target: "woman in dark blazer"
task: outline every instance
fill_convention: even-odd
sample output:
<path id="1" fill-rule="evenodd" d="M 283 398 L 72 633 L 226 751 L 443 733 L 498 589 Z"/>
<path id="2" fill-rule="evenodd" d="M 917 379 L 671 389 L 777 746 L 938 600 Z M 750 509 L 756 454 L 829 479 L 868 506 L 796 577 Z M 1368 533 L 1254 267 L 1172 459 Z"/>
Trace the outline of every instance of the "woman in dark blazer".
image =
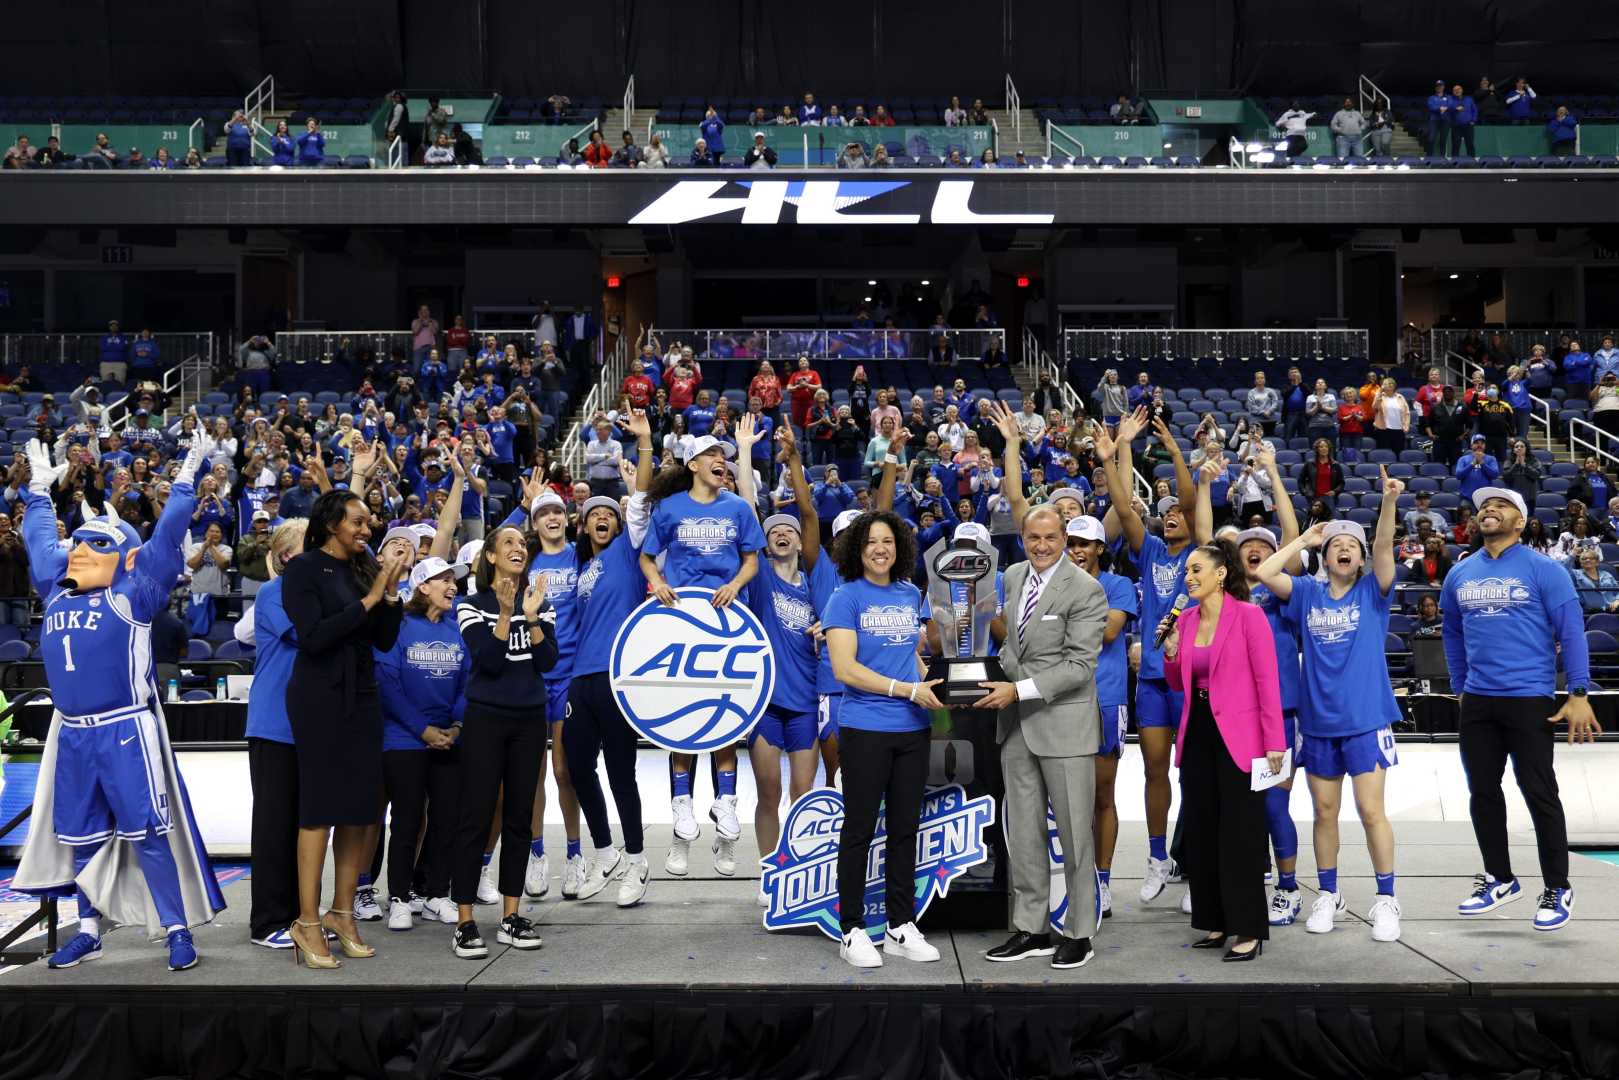
<path id="1" fill-rule="evenodd" d="M 297 654 L 286 690 L 286 704 L 297 750 L 299 781 L 298 887 L 300 912 L 292 931 L 295 960 L 300 954 L 314 968 L 338 967 L 328 948 L 323 928 L 336 934 L 346 956 L 359 959 L 375 953 L 361 942 L 351 910 L 332 908 L 323 919 L 319 911 L 320 886 L 329 836 L 334 850 L 336 902 L 349 902 L 373 850 L 383 789 L 382 762 L 383 721 L 372 650 L 388 651 L 396 642 L 403 612 L 396 590 L 405 559 L 391 552 L 380 566 L 365 544 L 370 537 L 369 514 L 361 498 L 339 489 L 321 495 L 312 506 L 303 555 L 286 565 L 282 601 L 296 636 Z"/>

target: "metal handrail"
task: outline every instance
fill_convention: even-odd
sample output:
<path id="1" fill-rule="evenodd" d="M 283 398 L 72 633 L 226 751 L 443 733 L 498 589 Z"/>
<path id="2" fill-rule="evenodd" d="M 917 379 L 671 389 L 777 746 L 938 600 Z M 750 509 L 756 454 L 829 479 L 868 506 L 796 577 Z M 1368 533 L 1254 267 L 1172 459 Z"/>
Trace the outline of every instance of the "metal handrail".
<path id="1" fill-rule="evenodd" d="M 804 354 L 815 360 L 843 359 L 847 360 L 924 359 L 932 338 L 942 333 L 949 338 L 960 356 L 981 354 L 991 339 L 1007 340 L 1007 331 L 1002 327 L 964 329 L 928 327 L 924 328 L 785 328 L 753 327 L 720 329 L 674 328 L 658 331 L 666 345 L 676 341 L 692 347 L 699 359 L 793 360 Z"/>
<path id="2" fill-rule="evenodd" d="M 629 130 L 635 107 L 635 74 L 631 73 L 627 82 L 623 98 L 623 118 L 625 130 Z"/>
<path id="3" fill-rule="evenodd" d="M 1619 464 L 1619 456 L 1604 448 L 1607 442 L 1611 442 L 1611 438 L 1603 431 L 1587 421 L 1576 417 L 1568 417 L 1563 420 L 1568 429 L 1569 441 L 1569 449 L 1571 456 L 1577 456 L 1580 448 L 1602 460 L 1611 469 Z M 1589 438 L 1582 435 L 1582 430 L 1587 430 L 1591 433 Z"/>
<path id="4" fill-rule="evenodd" d="M 1586 327 L 1580 328 L 1561 327 L 1557 328 L 1529 328 L 1511 329 L 1461 328 L 1431 329 L 1429 333 L 1429 356 L 1441 356 L 1448 351 L 1459 351 L 1459 346 L 1470 336 L 1475 335 L 1487 342 L 1492 335 L 1500 334 L 1516 356 L 1525 363 L 1535 344 L 1544 345 L 1549 352 L 1563 334 L 1580 341 L 1590 351 L 1599 344 L 1603 336 L 1615 334 L 1615 328 Z"/>
<path id="5" fill-rule="evenodd" d="M 404 167 L 404 160 L 405 156 L 403 140 L 401 136 L 396 135 L 387 148 L 388 169 L 400 169 Z"/>
<path id="6" fill-rule="evenodd" d="M 260 123 L 268 101 L 268 111 L 274 112 L 275 83 L 273 75 L 267 75 L 252 89 L 244 96 L 242 109 L 245 115 L 256 124 Z"/>
<path id="7" fill-rule="evenodd" d="M 204 121 L 200 116 L 188 127 L 187 140 L 188 150 L 195 148 L 199 129 L 204 127 Z"/>
<path id="8" fill-rule="evenodd" d="M 598 117 L 593 119 L 579 129 L 565 136 L 557 146 L 554 152 L 555 157 L 560 158 L 562 152 L 566 147 L 568 142 L 583 137 L 588 143 L 588 134 L 600 129 L 600 121 Z"/>
<path id="9" fill-rule="evenodd" d="M 1021 147 L 1021 98 L 1010 73 L 1006 73 L 1004 79 L 1004 92 L 1006 107 L 1013 120 L 1014 128 L 1014 136 Z M 1000 150 L 997 146 L 997 156 Z"/>
<path id="10" fill-rule="evenodd" d="M 1050 161 L 1056 150 L 1054 143 L 1055 137 L 1059 135 L 1079 149 L 1077 154 L 1065 152 L 1070 158 L 1086 156 L 1086 152 L 1083 143 L 1072 135 L 1065 129 L 1055 124 L 1048 119 L 1046 125 L 1047 160 Z"/>
<path id="11" fill-rule="evenodd" d="M 1443 381 L 1461 391 L 1468 385 L 1465 367 L 1468 359 L 1452 350 L 1447 350 L 1439 361 Z M 1553 411 L 1552 402 L 1531 393 L 1531 422 L 1543 429 L 1547 447 L 1555 446 L 1552 419 Z"/>
<path id="12" fill-rule="evenodd" d="M 1365 75 L 1360 75 L 1358 86 L 1360 110 L 1363 114 L 1367 113 L 1368 102 L 1375 106 L 1380 101 L 1385 111 L 1391 111 L 1391 98 L 1378 85 Z"/>
<path id="13" fill-rule="evenodd" d="M 1088 328 L 1064 330 L 1063 340 L 1065 357 L 1087 359 L 1106 358 L 1122 361 L 1187 357 L 1209 357 L 1219 360 L 1265 360 L 1336 356 L 1369 357 L 1369 334 L 1367 330 L 1244 328 L 1192 329 L 1142 328 Z"/>

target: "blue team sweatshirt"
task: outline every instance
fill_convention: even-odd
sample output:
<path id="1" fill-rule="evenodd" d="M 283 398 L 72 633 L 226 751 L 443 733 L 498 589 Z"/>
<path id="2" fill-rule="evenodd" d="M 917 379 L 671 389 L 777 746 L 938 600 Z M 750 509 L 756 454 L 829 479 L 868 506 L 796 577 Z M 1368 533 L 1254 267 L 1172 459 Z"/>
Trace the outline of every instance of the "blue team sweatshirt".
<path id="1" fill-rule="evenodd" d="M 1468 95 L 1458 99 L 1452 98 L 1452 111 L 1450 115 L 1452 123 L 1459 126 L 1476 124 L 1478 117 L 1477 106 L 1473 98 Z"/>
<path id="2" fill-rule="evenodd" d="M 295 742 L 286 709 L 285 690 L 297 655 L 296 634 L 282 603 L 283 578 L 277 577 L 264 585 L 254 597 L 254 680 L 250 688 L 246 736 L 290 745 Z"/>
<path id="3" fill-rule="evenodd" d="M 1427 99 L 1427 107 L 1431 118 L 1437 118 L 1444 122 L 1448 123 L 1452 114 L 1448 113 L 1442 113 L 1441 110 L 1454 105 L 1454 99 L 1447 94 L 1432 94 Z"/>
<path id="4" fill-rule="evenodd" d="M 1562 144 L 1575 142 L 1577 137 L 1578 119 L 1571 113 L 1560 119 L 1554 117 L 1547 122 L 1545 130 L 1552 147 Z"/>
<path id="5" fill-rule="evenodd" d="M 294 163 L 295 147 L 291 136 L 278 134 L 273 136 L 271 141 L 272 161 L 274 165 L 288 166 Z"/>
<path id="6" fill-rule="evenodd" d="M 306 131 L 297 137 L 300 164 L 320 164 L 324 159 L 324 134 L 318 131 L 312 132 Z"/>
<path id="7" fill-rule="evenodd" d="M 249 149 L 252 144 L 252 134 L 250 126 L 245 123 L 236 123 L 228 126 L 227 131 L 227 146 L 232 149 Z"/>
<path id="8" fill-rule="evenodd" d="M 699 131 L 706 144 L 709 154 L 717 156 L 726 152 L 723 141 L 724 121 L 717 116 L 711 119 L 704 119 L 699 126 Z"/>
<path id="9" fill-rule="evenodd" d="M 122 363 L 126 361 L 128 352 L 129 339 L 123 334 L 107 334 L 100 339 L 99 353 L 100 363 Z"/>
<path id="10" fill-rule="evenodd" d="M 1503 696 L 1553 696 L 1559 646 L 1569 689 L 1590 686 L 1589 657 L 1581 607 L 1568 571 L 1551 559 L 1518 542 L 1495 558 L 1483 549 L 1456 564 L 1445 578 L 1441 599 L 1443 639 L 1452 686 L 1467 693 Z"/>
<path id="11" fill-rule="evenodd" d="M 447 728 L 460 724 L 465 710 L 465 692 L 471 669 L 470 657 L 452 611 L 435 622 L 422 615 L 405 615 L 394 648 L 373 653 L 384 721 L 384 750 L 423 750 L 428 748 L 421 738 L 427 726 Z"/>

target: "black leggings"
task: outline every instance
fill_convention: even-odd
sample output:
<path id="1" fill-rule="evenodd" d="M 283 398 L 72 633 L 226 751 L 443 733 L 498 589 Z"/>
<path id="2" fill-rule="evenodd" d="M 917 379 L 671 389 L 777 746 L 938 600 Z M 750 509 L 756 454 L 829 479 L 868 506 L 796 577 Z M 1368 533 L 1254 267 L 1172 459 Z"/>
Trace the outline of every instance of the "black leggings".
<path id="1" fill-rule="evenodd" d="M 888 927 L 901 926 L 915 919 L 915 857 L 916 841 L 930 758 L 930 733 L 926 729 L 910 732 L 881 732 L 842 726 L 838 732 L 845 807 L 838 860 L 840 920 L 843 933 L 868 925 L 865 901 L 868 855 L 880 810 L 886 799 L 886 918 Z"/>
<path id="2" fill-rule="evenodd" d="M 1206 690 L 1193 690 L 1183 743 L 1181 765 L 1182 807 L 1179 820 L 1185 823 L 1185 865 L 1193 909 L 1191 924 L 1196 929 L 1261 939 L 1269 937 L 1264 874 L 1269 842 L 1264 793 L 1252 792 L 1250 775 L 1235 764 L 1215 722 Z"/>
<path id="3" fill-rule="evenodd" d="M 1468 693 L 1460 701 L 1460 751 L 1470 790 L 1470 813 L 1486 871 L 1500 882 L 1514 879 L 1509 854 L 1506 804 L 1502 788 L 1505 767 L 1509 757 L 1534 827 L 1544 887 L 1568 888 L 1569 859 L 1566 821 L 1554 768 L 1554 731 L 1545 719 L 1555 710 L 1555 698 L 1491 696 Z"/>
<path id="4" fill-rule="evenodd" d="M 547 739 L 542 708 L 520 711 L 501 709 L 470 701 L 466 707 L 462 733 L 459 739 L 461 797 L 451 865 L 451 898 L 458 904 L 476 904 L 478 883 L 490 822 L 504 788 L 498 885 L 501 896 L 521 897 L 532 835 L 532 812 Z"/>
<path id="5" fill-rule="evenodd" d="M 461 780 L 460 751 L 457 746 L 447 750 L 390 750 L 383 753 L 384 783 L 393 810 L 387 841 L 387 877 L 390 897 L 405 899 L 419 887 L 425 897 L 447 896 L 450 873 L 450 847 L 457 818 Z M 424 813 L 428 823 L 427 835 L 421 833 Z M 418 838 L 422 838 L 419 859 L 417 851 Z"/>
<path id="6" fill-rule="evenodd" d="M 623 831 L 625 852 L 633 856 L 644 851 L 641 800 L 636 778 L 637 735 L 625 720 L 613 696 L 607 672 L 598 672 L 572 678 L 567 711 L 563 724 L 562 741 L 569 774 L 595 848 L 601 849 L 613 845 L 605 798 L 597 772 L 598 755 L 604 760 Z"/>
<path id="7" fill-rule="evenodd" d="M 288 929 L 299 914 L 297 887 L 297 860 L 299 777 L 295 745 L 259 738 L 248 738 L 250 779 L 253 796 L 251 823 L 251 887 L 250 932 L 252 938 L 263 938 Z"/>

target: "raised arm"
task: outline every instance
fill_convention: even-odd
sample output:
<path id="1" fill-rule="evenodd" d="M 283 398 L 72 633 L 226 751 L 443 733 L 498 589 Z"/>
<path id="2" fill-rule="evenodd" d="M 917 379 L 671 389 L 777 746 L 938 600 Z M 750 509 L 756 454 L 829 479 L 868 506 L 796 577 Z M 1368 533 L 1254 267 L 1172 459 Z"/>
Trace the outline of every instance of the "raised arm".
<path id="1" fill-rule="evenodd" d="M 1166 422 L 1160 417 L 1155 417 L 1153 421 L 1154 430 L 1170 456 L 1175 472 L 1177 497 L 1184 498 L 1186 493 L 1191 489 L 1193 478 L 1184 456 Z"/>
<path id="2" fill-rule="evenodd" d="M 908 428 L 900 427 L 891 442 L 888 455 L 884 459 L 883 471 L 876 497 L 873 501 L 873 508 L 879 511 L 893 511 L 895 491 L 899 466 L 900 454 L 910 436 Z"/>
<path id="3" fill-rule="evenodd" d="M 1021 533 L 1022 523 L 1029 508 L 1022 481 L 1021 430 L 1011 409 L 1005 403 L 986 399 L 978 408 L 991 418 L 1005 441 L 1003 456 L 1003 479 L 999 493 L 1009 502 L 1014 532 Z"/>
<path id="4" fill-rule="evenodd" d="M 455 534 L 460 522 L 467 476 L 465 468 L 457 454 L 451 451 L 449 458 L 453 479 L 444 504 L 437 518 L 434 538 L 430 550 L 430 556 L 448 560 L 455 550 Z"/>
<path id="5" fill-rule="evenodd" d="M 809 483 L 800 456 L 791 424 L 784 424 L 778 429 L 777 438 L 785 455 L 784 463 L 793 493 L 795 505 L 799 513 L 801 533 L 802 559 L 806 570 L 813 569 L 821 553 L 819 524 Z"/>
<path id="6" fill-rule="evenodd" d="M 751 507 L 757 507 L 757 486 L 755 474 L 751 466 L 752 458 L 752 449 L 762 436 L 757 427 L 752 413 L 744 412 L 738 419 L 732 434 L 736 444 L 738 465 L 736 482 L 739 496 Z M 747 463 L 749 467 L 740 467 L 740 463 Z"/>
<path id="7" fill-rule="evenodd" d="M 1122 531 L 1132 553 L 1139 554 L 1147 534 L 1145 524 L 1134 508 L 1132 479 L 1133 469 L 1131 444 L 1147 423 L 1148 412 L 1145 407 L 1139 407 L 1134 413 L 1121 419 L 1117 429 L 1116 452 L 1104 454 L 1102 449 L 1107 443 L 1105 433 L 1097 438 L 1096 447 L 1103 464 L 1112 498 L 1112 509 L 1110 513 Z"/>
<path id="8" fill-rule="evenodd" d="M 1397 566 L 1394 549 L 1394 538 L 1397 516 L 1396 508 L 1398 499 L 1405 489 L 1404 483 L 1397 478 L 1389 477 L 1385 466 L 1380 468 L 1380 480 L 1382 487 L 1382 498 L 1372 548 L 1372 564 L 1380 592 L 1386 594 L 1394 584 Z"/>
<path id="9" fill-rule="evenodd" d="M 1226 470 L 1225 460 L 1222 454 L 1219 458 L 1208 457 L 1199 465 L 1192 528 L 1194 542 L 1200 544 L 1207 543 L 1213 534 L 1212 485 Z"/>
<path id="10" fill-rule="evenodd" d="M 67 553 L 58 541 L 56 507 L 51 495 L 51 488 L 66 468 L 53 465 L 46 449 L 36 437 L 27 443 L 28 481 L 19 495 L 24 507 L 21 534 L 28 557 L 28 566 L 33 585 L 40 597 L 48 599 L 66 570 Z"/>
<path id="11" fill-rule="evenodd" d="M 1325 523 L 1317 523 L 1293 540 L 1285 544 L 1257 567 L 1255 573 L 1257 579 L 1284 603 L 1292 596 L 1292 581 L 1286 569 L 1306 550 L 1322 547 Z"/>

